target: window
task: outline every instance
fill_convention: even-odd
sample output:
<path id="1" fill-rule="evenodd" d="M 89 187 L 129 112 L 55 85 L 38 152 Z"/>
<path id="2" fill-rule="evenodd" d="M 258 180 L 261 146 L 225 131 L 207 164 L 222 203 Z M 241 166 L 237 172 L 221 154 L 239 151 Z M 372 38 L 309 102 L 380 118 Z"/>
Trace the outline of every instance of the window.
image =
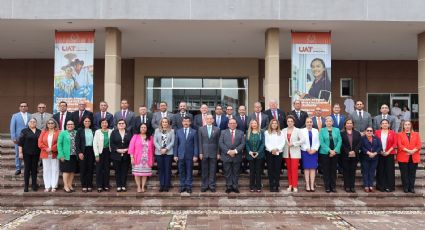
<path id="1" fill-rule="evenodd" d="M 353 96 L 353 80 L 350 78 L 344 78 L 340 79 L 340 93 L 341 97 L 348 97 Z"/>

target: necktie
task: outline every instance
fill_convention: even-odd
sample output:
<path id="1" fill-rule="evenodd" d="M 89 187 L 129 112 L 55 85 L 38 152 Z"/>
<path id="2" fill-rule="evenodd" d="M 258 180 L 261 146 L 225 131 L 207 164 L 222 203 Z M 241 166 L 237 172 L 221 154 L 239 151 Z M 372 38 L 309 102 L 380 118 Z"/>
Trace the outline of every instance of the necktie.
<path id="1" fill-rule="evenodd" d="M 338 126 L 339 127 L 340 120 L 339 115 L 340 114 L 336 114 L 337 127 Z"/>
<path id="2" fill-rule="evenodd" d="M 217 122 L 216 120 L 217 126 L 218 127 L 220 127 L 221 121 L 221 116 L 217 116 Z"/>
<path id="3" fill-rule="evenodd" d="M 41 124 L 43 124 L 43 119 L 44 121 L 43 117 L 44 117 L 42 113 L 40 116 L 41 116 Z"/>
<path id="4" fill-rule="evenodd" d="M 181 113 L 181 116 L 182 118 L 185 117 L 185 113 Z"/>
<path id="5" fill-rule="evenodd" d="M 187 128 L 185 128 L 184 131 L 185 138 L 187 139 Z"/>
<path id="6" fill-rule="evenodd" d="M 144 115 L 142 117 L 142 123 L 145 124 L 146 123 L 146 119 Z"/>
<path id="7" fill-rule="evenodd" d="M 205 126 L 206 124 L 206 114 L 203 114 L 202 117 L 202 125 Z"/>
<path id="8" fill-rule="evenodd" d="M 273 111 L 273 112 L 274 119 L 278 120 L 277 119 L 276 111 Z"/>
<path id="9" fill-rule="evenodd" d="M 386 116 L 388 115 L 383 115 L 383 119 L 386 119 Z"/>
<path id="10" fill-rule="evenodd" d="M 166 117 L 166 113 L 162 113 L 162 118 Z"/>
<path id="11" fill-rule="evenodd" d="M 60 125 L 59 123 L 60 129 L 61 130 L 63 130 L 63 119 L 64 113 L 61 113 L 60 122 L 59 121 Z"/>
<path id="12" fill-rule="evenodd" d="M 245 123 L 245 117 L 243 116 L 241 116 L 242 122 Z"/>
<path id="13" fill-rule="evenodd" d="M 298 119 L 300 119 L 300 113 L 301 112 L 297 111 L 296 112 Z"/>
<path id="14" fill-rule="evenodd" d="M 24 124 L 27 125 L 28 125 L 28 118 L 26 113 L 21 116 L 23 116 Z"/>
<path id="15" fill-rule="evenodd" d="M 82 115 L 83 115 L 83 111 L 80 111 L 79 119 L 79 123 L 81 123 Z"/>
<path id="16" fill-rule="evenodd" d="M 362 115 L 361 111 L 358 111 L 359 117 L 360 119 L 364 119 L 362 117 Z"/>
<path id="17" fill-rule="evenodd" d="M 102 114 L 101 117 L 103 120 L 105 117 L 105 112 L 100 113 Z"/>
<path id="18" fill-rule="evenodd" d="M 208 130 L 208 136 L 210 139 L 211 135 L 211 126 L 207 126 Z"/>
<path id="19" fill-rule="evenodd" d="M 123 110 L 122 114 L 122 118 L 125 119 L 126 117 L 126 110 Z"/>
<path id="20" fill-rule="evenodd" d="M 232 139 L 232 146 L 234 143 L 234 137 L 235 139 L 234 134 L 234 130 L 231 130 L 232 137 L 231 141 Z"/>
<path id="21" fill-rule="evenodd" d="M 322 127 L 322 122 L 320 117 L 317 117 L 318 130 L 320 130 Z"/>

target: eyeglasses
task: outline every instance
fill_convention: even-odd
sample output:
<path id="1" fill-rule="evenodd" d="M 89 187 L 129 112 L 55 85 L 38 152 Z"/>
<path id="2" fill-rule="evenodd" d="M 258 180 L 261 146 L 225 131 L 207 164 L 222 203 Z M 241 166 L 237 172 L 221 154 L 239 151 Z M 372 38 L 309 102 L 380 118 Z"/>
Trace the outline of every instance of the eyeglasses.
<path id="1" fill-rule="evenodd" d="M 373 130 L 366 130 L 366 132 L 373 132 Z"/>
<path id="2" fill-rule="evenodd" d="M 75 125 L 73 124 L 66 124 L 69 125 Z"/>

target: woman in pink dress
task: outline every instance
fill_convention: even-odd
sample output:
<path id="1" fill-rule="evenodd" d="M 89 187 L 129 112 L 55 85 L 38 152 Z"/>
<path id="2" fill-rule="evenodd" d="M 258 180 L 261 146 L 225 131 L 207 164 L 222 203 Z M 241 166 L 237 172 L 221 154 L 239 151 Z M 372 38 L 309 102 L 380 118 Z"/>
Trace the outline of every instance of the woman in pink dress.
<path id="1" fill-rule="evenodd" d="M 145 185 L 148 177 L 152 175 L 152 168 L 154 160 L 154 148 L 153 139 L 148 131 L 148 128 L 146 124 L 141 124 L 138 129 L 139 133 L 136 133 L 131 139 L 128 151 L 131 157 L 132 172 L 135 177 L 135 181 L 137 185 L 137 193 L 145 192 Z"/>

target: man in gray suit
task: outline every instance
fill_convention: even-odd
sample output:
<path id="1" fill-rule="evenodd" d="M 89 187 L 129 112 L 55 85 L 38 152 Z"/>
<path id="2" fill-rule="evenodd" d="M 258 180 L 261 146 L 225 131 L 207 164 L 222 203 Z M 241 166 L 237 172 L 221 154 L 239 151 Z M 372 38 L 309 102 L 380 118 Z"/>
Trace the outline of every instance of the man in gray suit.
<path id="1" fill-rule="evenodd" d="M 395 130 L 396 128 L 396 121 L 395 117 L 389 114 L 389 106 L 386 104 L 382 104 L 380 110 L 381 114 L 374 117 L 373 124 L 374 131 L 380 129 L 380 124 L 383 119 L 385 119 L 389 121 L 391 130 Z"/>
<path id="2" fill-rule="evenodd" d="M 160 111 L 154 113 L 152 117 L 152 126 L 155 130 L 156 129 L 159 127 L 159 121 L 162 119 L 160 118 L 166 117 L 168 118 L 172 126 L 173 124 L 173 114 L 167 111 L 167 102 L 163 101 L 161 102 L 160 103 Z"/>
<path id="3" fill-rule="evenodd" d="M 269 121 L 269 119 L 268 115 L 262 112 L 262 107 L 260 102 L 255 102 L 254 105 L 254 111 L 249 117 L 248 124 L 248 128 L 251 121 L 252 120 L 257 120 L 259 126 L 261 130 L 263 130 L 267 129 Z"/>
<path id="4" fill-rule="evenodd" d="M 214 120 L 212 115 L 207 115 L 206 120 L 206 126 L 200 127 L 198 131 L 198 135 L 199 139 L 198 143 L 200 152 L 199 157 L 201 161 L 202 167 L 202 177 L 201 192 L 206 192 L 208 189 L 212 192 L 216 192 L 216 172 L 217 160 L 220 159 L 219 150 L 218 146 L 220 135 L 220 129 L 213 125 Z"/>
<path id="5" fill-rule="evenodd" d="M 120 104 L 121 110 L 116 112 L 114 116 L 114 125 L 115 129 L 117 128 L 117 124 L 120 119 L 124 119 L 126 123 L 126 130 L 130 132 L 134 131 L 133 130 L 134 122 L 135 115 L 134 112 L 128 109 L 129 108 L 129 104 L 127 99 L 122 99 Z"/>
<path id="6" fill-rule="evenodd" d="M 365 135 L 365 131 L 367 128 L 368 127 L 372 127 L 372 119 L 371 115 L 367 112 L 363 110 L 364 106 L 364 105 L 363 101 L 359 100 L 357 100 L 355 104 L 356 110 L 350 114 L 350 118 L 353 120 L 354 124 L 354 128 L 360 132 L 361 132 L 362 136 Z"/>
<path id="7" fill-rule="evenodd" d="M 174 113 L 172 124 L 173 129 L 176 130 L 177 130 L 183 127 L 182 122 L 184 117 L 189 117 L 191 121 L 192 122 L 191 127 L 193 127 L 193 115 L 187 111 L 187 104 L 185 101 L 181 101 L 179 104 L 179 112 L 175 114 Z"/>
<path id="8" fill-rule="evenodd" d="M 228 125 L 229 129 L 223 130 L 220 135 L 219 145 L 221 152 L 221 157 L 223 164 L 224 175 L 226 179 L 226 188 L 225 192 L 228 193 L 232 192 L 239 193 L 238 184 L 239 175 L 240 171 L 240 167 L 242 159 L 242 153 L 245 146 L 245 142 L 244 133 L 236 128 L 237 126 L 236 120 L 232 118 L 229 121 Z"/>
<path id="9" fill-rule="evenodd" d="M 36 124 L 37 129 L 41 129 L 45 128 L 46 123 L 48 119 L 52 118 L 52 114 L 45 112 L 46 110 L 46 104 L 42 103 L 39 103 L 37 107 L 37 110 L 38 112 L 31 115 L 31 118 L 35 118 L 37 121 L 37 126 Z"/>

